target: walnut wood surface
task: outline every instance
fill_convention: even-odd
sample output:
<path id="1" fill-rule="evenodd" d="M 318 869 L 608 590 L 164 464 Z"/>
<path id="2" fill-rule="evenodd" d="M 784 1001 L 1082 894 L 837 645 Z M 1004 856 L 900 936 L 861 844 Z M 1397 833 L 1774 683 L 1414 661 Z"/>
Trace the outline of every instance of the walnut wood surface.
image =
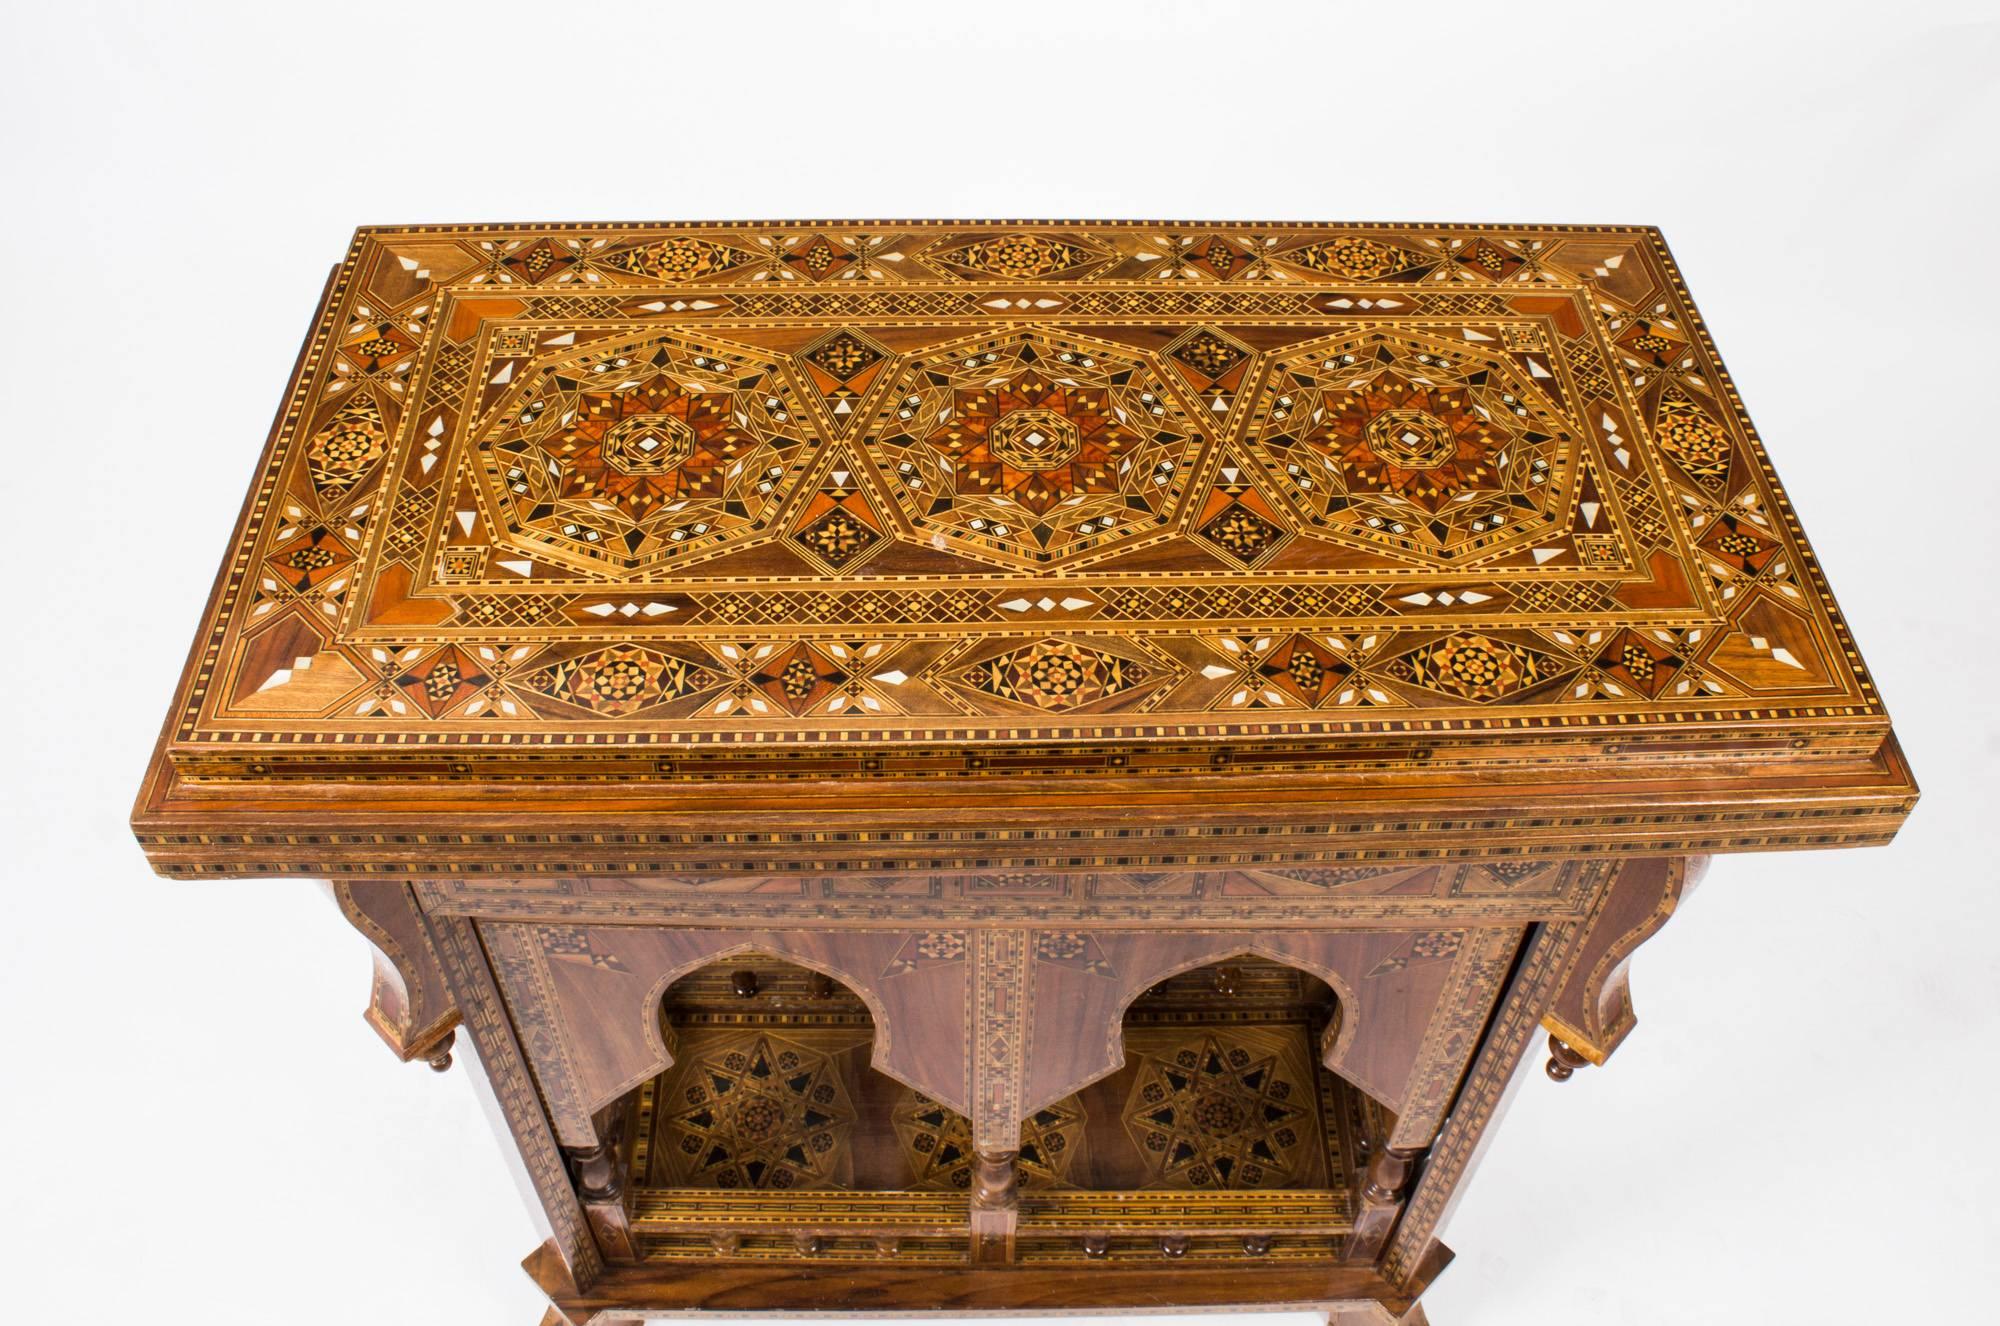
<path id="1" fill-rule="evenodd" d="M 624 1311 L 745 1313 L 814 1311 L 863 1316 L 892 1312 L 979 1314 L 990 1312 L 1054 1313 L 1129 1310 L 1134 1304 L 1161 1305 L 1165 1283 L 1171 1283 L 1172 1305 L 1199 1310 L 1234 1307 L 1260 1311 L 1325 1308 L 1345 1300 L 1390 1305 L 1390 1322 L 1409 1298 L 1366 1268 L 1335 1266 L 1300 1268 L 1260 1267 L 1255 1274 L 1188 1268 L 1162 1270 L 1101 1266 L 1084 1273 L 1026 1269 L 906 1269 L 863 1266 L 797 1266 L 777 1270 L 732 1266 L 674 1270 L 669 1276 L 648 1268 L 618 1268 L 581 1293 L 552 1296 L 572 1323 L 611 1326 Z"/>
<path id="2" fill-rule="evenodd" d="M 157 866 L 172 873 L 571 871 L 812 862 L 840 868 L 911 859 L 898 835 L 922 828 L 928 860 L 1066 864 L 1040 836 L 1052 821 L 1070 828 L 1069 852 L 1185 864 L 1153 837 L 1170 822 L 1237 854 L 1329 851 L 1319 807 L 1340 801 L 1339 839 L 1414 855 L 1624 845 L 1655 853 L 1883 841 L 1915 797 L 1882 708 L 1775 477 L 1657 232 L 1641 227 L 1034 223 L 365 228 L 328 286 L 134 819 Z"/>

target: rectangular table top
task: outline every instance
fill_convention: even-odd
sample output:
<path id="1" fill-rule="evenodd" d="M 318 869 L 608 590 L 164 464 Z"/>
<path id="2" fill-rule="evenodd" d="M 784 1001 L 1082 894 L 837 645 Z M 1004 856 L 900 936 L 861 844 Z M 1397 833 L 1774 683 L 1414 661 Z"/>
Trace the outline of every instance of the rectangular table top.
<path id="1" fill-rule="evenodd" d="M 1657 231 L 1644 227 L 1035 222 L 364 227 L 330 283 L 259 470 L 140 806 L 141 823 L 187 828 L 306 783 L 337 785 L 352 808 L 473 782 L 530 800 L 553 781 L 643 788 L 816 782 L 826 797 L 883 780 L 942 779 L 990 801 L 994 781 L 1116 775 L 1120 783 L 1270 774 L 1341 787 L 1396 769 L 1490 781 L 1535 771 L 1602 783 L 1708 761 L 1767 793 L 1801 771 L 1896 767 L 1887 717 L 1775 475 Z"/>

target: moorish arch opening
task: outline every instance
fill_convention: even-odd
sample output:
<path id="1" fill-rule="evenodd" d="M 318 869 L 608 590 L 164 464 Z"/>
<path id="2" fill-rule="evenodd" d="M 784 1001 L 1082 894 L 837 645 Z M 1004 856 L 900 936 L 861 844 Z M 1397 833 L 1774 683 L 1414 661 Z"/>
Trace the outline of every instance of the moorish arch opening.
<path id="1" fill-rule="evenodd" d="M 684 974 L 665 990 L 656 1016 L 672 1064 L 605 1110 L 599 1120 L 618 1140 L 628 1182 L 625 1204 L 640 1261 L 786 1260 L 806 1256 L 834 1260 L 963 1261 L 965 1253 L 966 1195 L 972 1161 L 969 1126 L 953 1111 L 872 1066 L 877 1023 L 866 1001 L 837 979 L 785 958 L 739 951 Z"/>
<path id="2" fill-rule="evenodd" d="M 1123 1064 L 1025 1124 L 1022 1153 L 1049 1135 L 1077 1134 L 1063 1146 L 1042 1148 L 1057 1157 L 1048 1176 L 1023 1163 L 1024 1205 L 1017 1259 L 1028 1262 L 1086 1258 L 1157 1265 L 1163 1257 L 1190 1262 L 1255 1259 L 1326 1261 L 1340 1256 L 1354 1224 L 1369 1153 L 1393 1127 L 1393 1114 L 1324 1066 L 1325 1052 L 1341 1035 L 1341 1002 L 1327 983 L 1309 972 L 1246 953 L 1185 970 L 1157 982 L 1128 1004 L 1121 1023 Z M 1172 1213 L 1156 1230 L 1116 1219 L 1119 1194 L 1147 1198 L 1130 1206 Z"/>
<path id="3" fill-rule="evenodd" d="M 600 1134 L 615 1141 L 633 1247 L 639 1261 L 792 1260 L 965 1263 L 970 1235 L 969 1201 L 979 1180 L 971 1123 L 960 1111 L 873 1067 L 877 1022 L 866 1001 L 837 979 L 785 958 L 738 952 L 688 972 L 666 988 L 656 1016 L 673 1063 L 599 1113 Z M 1246 953 L 1170 975 L 1140 992 L 1122 1013 L 1123 1065 L 1028 1114 L 1014 1163 L 1020 1204 L 1012 1261 L 1023 1264 L 1105 1260 L 1143 1264 L 1337 1260 L 1353 1227 L 1370 1154 L 1395 1124 L 1392 1113 L 1324 1067 L 1325 1050 L 1341 1036 L 1341 1000 L 1317 975 Z"/>

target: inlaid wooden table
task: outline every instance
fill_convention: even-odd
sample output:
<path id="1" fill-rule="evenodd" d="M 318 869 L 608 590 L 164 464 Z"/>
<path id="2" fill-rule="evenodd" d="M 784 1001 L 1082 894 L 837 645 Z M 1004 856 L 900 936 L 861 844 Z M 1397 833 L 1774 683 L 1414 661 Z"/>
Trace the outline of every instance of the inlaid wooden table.
<path id="1" fill-rule="evenodd" d="M 1338 1322 L 1419 1321 L 1418 1296 L 1448 1260 L 1438 1227 L 1541 1027 L 1555 1079 L 1606 1059 L 1634 1026 L 1625 967 L 1716 853 L 1887 842 L 1917 797 L 1881 701 L 1658 232 L 1639 228 L 1044 222 L 369 227 L 333 274 L 299 360 L 133 818 L 161 874 L 324 877 L 378 954 L 369 1020 L 398 1056 L 445 1069 L 462 1028 L 503 1110 L 549 1235 L 527 1264 L 558 1323 L 622 1323 L 679 1310 L 1013 1310 L 1324 1305 Z"/>

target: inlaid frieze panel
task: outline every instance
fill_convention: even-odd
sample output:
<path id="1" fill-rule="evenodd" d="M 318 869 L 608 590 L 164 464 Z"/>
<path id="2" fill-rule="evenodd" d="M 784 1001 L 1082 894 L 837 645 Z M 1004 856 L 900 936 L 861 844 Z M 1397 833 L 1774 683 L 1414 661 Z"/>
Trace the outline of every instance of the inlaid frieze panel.
<path id="1" fill-rule="evenodd" d="M 1240 955 L 1268 958 L 1324 980 L 1340 1005 L 1318 1051 L 1325 1066 L 1398 1113 L 1397 1144 L 1424 1145 L 1447 1104 L 1522 932 L 1515 926 L 1400 931 L 1303 929 L 1250 935 L 1211 930 L 1131 931 L 1014 928 L 788 931 L 665 929 L 656 927 L 484 922 L 480 929 L 558 1134 L 567 1147 L 597 1146 L 595 1112 L 680 1059 L 658 1016 L 661 998 L 675 981 L 732 954 L 771 954 L 824 973 L 862 997 L 873 1017 L 872 1067 L 969 1120 L 971 1147 L 987 1154 L 1019 1151 L 1022 1123 L 1125 1064 L 1123 1014 L 1140 993 L 1178 973 Z M 838 1131 L 840 1087 L 806 1082 L 807 1047 L 746 1042 L 728 1048 L 734 1059 L 689 1083 L 705 1100 L 686 1099 L 689 1129 L 735 1130 L 737 1104 L 758 1097 L 758 1120 L 791 1119 L 790 1133 L 809 1109 L 830 1144 Z M 726 1158 L 747 1151 L 740 1137 L 719 1156 L 710 1186 L 762 1181 Z M 753 1073 L 749 1085 L 735 1081 L 754 1062 L 776 1063 L 792 1058 L 792 1087 Z M 826 1177 L 798 1160 L 788 1182 L 816 1182 Z"/>
<path id="2" fill-rule="evenodd" d="M 1525 858 L 1444 865 L 1353 862 L 1184 871 L 1001 871 L 971 874 L 729 875 L 585 876 L 520 879 L 461 878 L 419 881 L 414 890 L 433 911 L 498 919 L 538 919 L 610 922 L 775 924 L 790 919 L 867 926 L 895 917 L 926 917 L 966 925 L 1005 925 L 1037 920 L 1084 927 L 1181 922 L 1271 928 L 1302 922 L 1324 927 L 1365 927 L 1400 922 L 1504 923 L 1580 915 L 1617 867 L 1606 860 L 1541 860 Z"/>

